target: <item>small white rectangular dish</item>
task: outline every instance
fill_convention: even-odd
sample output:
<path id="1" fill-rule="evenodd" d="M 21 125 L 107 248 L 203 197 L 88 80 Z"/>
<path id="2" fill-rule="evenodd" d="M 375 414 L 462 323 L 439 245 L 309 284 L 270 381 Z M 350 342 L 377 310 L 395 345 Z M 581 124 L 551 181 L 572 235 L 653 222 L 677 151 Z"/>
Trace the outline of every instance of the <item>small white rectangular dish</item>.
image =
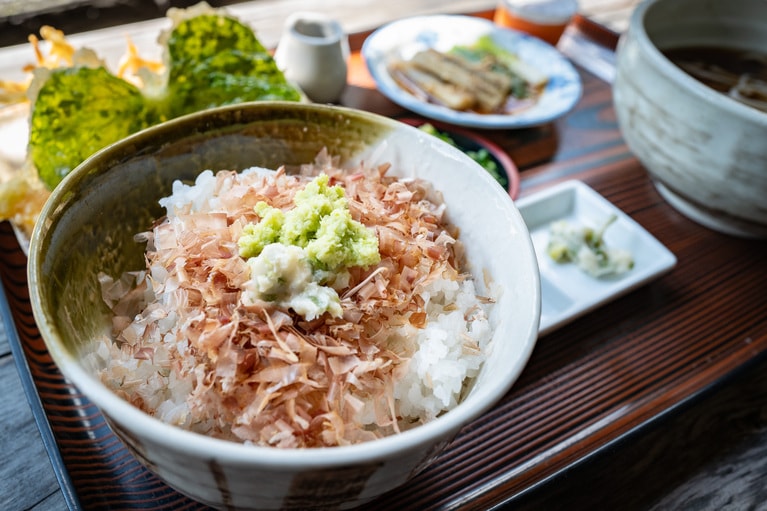
<path id="1" fill-rule="evenodd" d="M 668 249 L 634 220 L 583 182 L 575 180 L 569 180 L 518 200 L 516 204 L 530 232 L 535 249 L 541 275 L 542 307 L 539 335 L 543 336 L 608 302 L 637 288 L 671 270 L 676 264 L 677 259 Z M 634 267 L 620 276 L 596 278 L 586 273 L 573 263 L 556 263 L 547 253 L 547 247 L 550 237 L 550 226 L 554 221 L 563 220 L 571 224 L 597 229 L 607 221 L 613 214 L 617 218 L 604 232 L 604 241 L 607 246 L 631 251 L 634 261 Z"/>

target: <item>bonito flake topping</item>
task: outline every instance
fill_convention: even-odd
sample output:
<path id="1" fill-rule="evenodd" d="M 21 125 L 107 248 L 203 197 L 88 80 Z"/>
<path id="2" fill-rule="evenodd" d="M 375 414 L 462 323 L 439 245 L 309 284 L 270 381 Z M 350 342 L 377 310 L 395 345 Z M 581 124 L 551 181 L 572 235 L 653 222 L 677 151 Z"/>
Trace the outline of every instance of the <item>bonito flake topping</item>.
<path id="1" fill-rule="evenodd" d="M 456 234 L 444 221 L 445 207 L 423 180 L 388 177 L 387 166 L 341 171 L 323 151 L 314 164 L 303 166 L 297 175 L 255 168 L 239 173 L 231 171 L 203 172 L 193 186 L 176 183 L 173 195 L 162 201 L 169 214 L 136 239 L 147 242 L 146 269 L 117 279 L 102 275 L 103 296 L 114 312 L 112 337 L 104 339 L 90 358 L 104 383 L 125 399 L 163 421 L 207 435 L 266 446 L 291 448 L 347 445 L 376 439 L 421 424 L 456 406 L 471 379 L 478 374 L 491 335 L 487 312 L 492 300 L 477 296 L 472 278 L 459 270 Z M 247 226 L 261 221 L 257 211 L 291 211 L 295 196 L 321 173 L 328 176 L 330 185 L 342 187 L 352 219 L 376 235 L 380 260 L 374 264 L 314 273 L 313 279 L 338 295 L 340 309 L 309 316 L 298 314 L 286 301 L 246 298 L 252 267 L 240 254 L 238 242 Z"/>

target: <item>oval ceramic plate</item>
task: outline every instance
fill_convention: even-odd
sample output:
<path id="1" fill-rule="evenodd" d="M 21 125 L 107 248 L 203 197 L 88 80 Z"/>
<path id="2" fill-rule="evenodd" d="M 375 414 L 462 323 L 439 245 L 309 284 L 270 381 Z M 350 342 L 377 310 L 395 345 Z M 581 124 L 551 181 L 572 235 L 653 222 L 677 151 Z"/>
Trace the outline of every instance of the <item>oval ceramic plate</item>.
<path id="1" fill-rule="evenodd" d="M 458 125 L 479 128 L 521 128 L 543 124 L 564 115 L 574 107 L 582 93 L 581 79 L 572 64 L 552 46 L 535 37 L 498 26 L 486 19 L 459 15 L 431 15 L 402 19 L 383 26 L 368 37 L 362 47 L 362 53 L 371 74 L 381 92 L 397 104 L 412 111 L 433 119 Z M 470 45 L 488 33 L 497 45 L 517 55 L 524 61 L 545 73 L 549 79 L 544 91 L 535 105 L 518 113 L 508 114 L 481 114 L 454 110 L 437 104 L 427 102 L 417 98 L 399 86 L 389 73 L 388 66 L 395 60 L 409 60 L 416 52 L 429 48 L 444 52 L 458 45 Z"/>

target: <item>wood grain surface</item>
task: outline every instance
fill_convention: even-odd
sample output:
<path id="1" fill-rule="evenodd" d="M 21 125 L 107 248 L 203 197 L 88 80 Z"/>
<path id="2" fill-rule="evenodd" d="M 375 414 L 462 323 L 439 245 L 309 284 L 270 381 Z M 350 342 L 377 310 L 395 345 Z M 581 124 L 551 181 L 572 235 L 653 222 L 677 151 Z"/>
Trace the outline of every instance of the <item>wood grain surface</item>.
<path id="1" fill-rule="evenodd" d="M 376 501 L 369 509 L 606 509 L 687 509 L 716 510 L 765 509 L 767 436 L 767 243 L 719 235 L 686 219 L 662 200 L 639 163 L 626 148 L 615 123 L 610 86 L 582 69 L 585 95 L 572 113 L 554 123 L 532 129 L 483 133 L 505 148 L 522 172 L 522 196 L 568 178 L 584 181 L 632 217 L 675 253 L 680 263 L 671 273 L 540 339 L 531 360 L 514 388 L 497 406 L 463 430 L 446 452 L 408 485 Z M 39 463 L 44 454 L 30 444 L 2 454 L 7 466 L 34 467 L 27 486 L 0 482 L 3 509 L 61 509 L 64 504 L 85 509 L 203 509 L 169 489 L 136 462 L 105 426 L 99 413 L 63 380 L 49 359 L 32 319 L 26 291 L 25 260 L 7 223 L 0 225 L 0 275 L 23 353 L 70 482 L 73 495 L 57 493 L 50 463 Z M 356 68 L 342 103 L 394 116 L 407 114 L 374 91 L 364 69 Z M 0 342 L 0 389 L 14 389 L 7 343 Z M 30 415 L 15 422 L 3 422 L 3 440 L 16 428 L 28 430 L 32 425 Z M 23 399 L 16 388 L 0 401 L 0 410 L 17 409 L 10 401 Z M 12 468 L 0 469 L 0 481 L 13 480 Z"/>

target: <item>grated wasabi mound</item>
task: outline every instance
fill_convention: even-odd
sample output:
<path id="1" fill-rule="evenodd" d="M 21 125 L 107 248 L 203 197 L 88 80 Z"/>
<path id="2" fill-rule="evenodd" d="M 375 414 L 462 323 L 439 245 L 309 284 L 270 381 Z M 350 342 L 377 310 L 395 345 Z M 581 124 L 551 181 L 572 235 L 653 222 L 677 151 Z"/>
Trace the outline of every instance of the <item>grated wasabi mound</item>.
<path id="1" fill-rule="evenodd" d="M 322 173 L 294 195 L 294 208 L 284 211 L 261 201 L 253 209 L 261 220 L 245 226 L 238 241 L 239 255 L 247 260 L 251 271 L 251 278 L 246 285 L 247 298 L 254 303 L 259 300 L 271 302 L 279 306 L 292 309 L 308 321 L 327 313 L 336 318 L 342 315 L 339 296 L 333 288 L 322 284 L 334 280 L 349 267 L 367 267 L 381 262 L 377 238 L 374 232 L 352 218 L 342 186 L 329 186 L 329 175 Z"/>
<path id="2" fill-rule="evenodd" d="M 320 174 L 295 195 L 293 208 L 284 212 L 263 202 L 257 203 L 255 210 L 261 219 L 258 223 L 246 225 L 238 242 L 240 256 L 246 258 L 258 256 L 269 244 L 278 243 L 300 247 L 304 249 L 313 267 L 319 270 L 336 271 L 355 266 L 367 267 L 378 263 L 380 259 L 377 239 L 374 232 L 352 218 L 343 188 L 337 185 L 330 187 L 328 174 Z"/>

